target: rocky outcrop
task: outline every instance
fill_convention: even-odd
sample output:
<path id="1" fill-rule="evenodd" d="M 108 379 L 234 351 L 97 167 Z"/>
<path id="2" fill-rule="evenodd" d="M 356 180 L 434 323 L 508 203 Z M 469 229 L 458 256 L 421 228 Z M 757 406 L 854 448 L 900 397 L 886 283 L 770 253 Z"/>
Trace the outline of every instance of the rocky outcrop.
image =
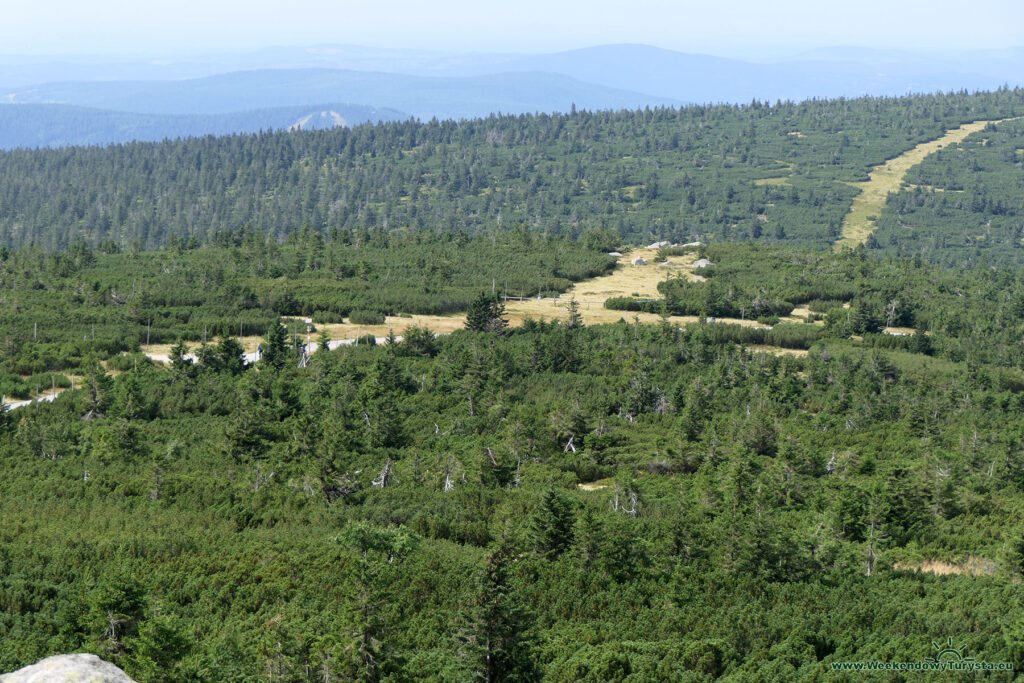
<path id="1" fill-rule="evenodd" d="M 0 683 L 135 683 L 118 667 L 91 654 L 80 653 L 52 656 L 12 673 L 0 675 Z"/>

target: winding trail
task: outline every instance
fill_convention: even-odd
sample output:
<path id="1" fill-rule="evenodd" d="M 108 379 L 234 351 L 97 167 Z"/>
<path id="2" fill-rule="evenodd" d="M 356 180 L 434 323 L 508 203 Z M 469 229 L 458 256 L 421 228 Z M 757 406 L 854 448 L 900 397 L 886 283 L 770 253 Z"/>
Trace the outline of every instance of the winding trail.
<path id="1" fill-rule="evenodd" d="M 909 169 L 923 161 L 926 157 L 944 147 L 961 142 L 969 135 L 983 130 L 990 123 L 1000 123 L 1022 117 L 1004 119 L 974 121 L 950 130 L 940 138 L 920 144 L 908 151 L 873 168 L 868 181 L 848 183 L 862 191 L 855 198 L 842 224 L 841 237 L 833 246 L 836 250 L 864 243 L 869 235 L 877 228 L 877 221 L 888 199 L 888 194 L 899 190 Z"/>

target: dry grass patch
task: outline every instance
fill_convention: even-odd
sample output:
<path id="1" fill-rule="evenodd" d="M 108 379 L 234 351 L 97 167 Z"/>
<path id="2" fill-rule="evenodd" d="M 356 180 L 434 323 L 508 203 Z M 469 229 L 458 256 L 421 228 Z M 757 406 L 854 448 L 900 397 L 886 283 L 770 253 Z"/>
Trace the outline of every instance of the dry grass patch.
<path id="1" fill-rule="evenodd" d="M 348 323 L 316 324 L 317 331 L 311 335 L 314 342 L 321 332 L 326 332 L 330 339 L 334 340 L 343 339 L 351 339 L 367 334 L 372 334 L 377 337 L 385 337 L 391 332 L 398 336 L 402 335 L 406 329 L 416 326 L 427 328 L 438 334 L 445 334 L 464 327 L 465 315 L 436 316 L 426 315 L 413 315 L 408 317 L 394 316 L 387 316 L 384 323 L 380 325 L 359 325 Z"/>
<path id="2" fill-rule="evenodd" d="M 765 353 L 778 356 L 788 356 L 803 357 L 808 355 L 809 351 L 804 349 L 793 349 L 767 345 L 756 345 L 753 344 L 745 346 L 754 352 Z"/>
<path id="3" fill-rule="evenodd" d="M 670 258 L 664 263 L 654 262 L 658 250 L 636 249 L 620 258 L 614 270 L 608 274 L 577 283 L 570 291 L 555 299 L 507 300 L 506 313 L 511 327 L 521 326 L 525 320 L 565 320 L 568 316 L 567 306 L 572 297 L 576 297 L 584 324 L 614 323 L 622 319 L 646 324 L 661 322 L 662 316 L 651 313 L 639 313 L 605 309 L 603 304 L 608 298 L 637 296 L 650 299 L 662 299 L 656 285 L 666 279 L 684 277 L 694 281 L 706 279 L 693 273 L 692 264 L 697 258 L 696 252 Z M 382 325 L 357 325 L 349 323 L 317 324 L 312 337 L 314 342 L 323 331 L 331 340 L 350 339 L 367 334 L 382 338 L 392 332 L 400 337 L 411 326 L 424 327 L 438 334 L 445 334 L 464 328 L 464 313 L 444 316 L 419 315 L 403 316 L 388 316 Z M 153 360 L 167 362 L 172 344 L 142 345 L 141 350 Z M 246 352 L 252 353 L 262 339 L 259 335 L 239 339 Z M 753 320 L 718 318 L 716 322 L 737 324 L 753 327 L 766 327 Z M 698 316 L 670 316 L 668 322 L 679 325 L 699 322 Z M 634 266 L 630 263 L 639 256 L 647 260 L 647 266 Z M 192 349 L 198 342 L 189 342 Z"/>
<path id="4" fill-rule="evenodd" d="M 973 576 L 992 575 L 996 573 L 998 569 L 996 563 L 991 560 L 975 556 L 968 556 L 963 563 L 952 563 L 935 560 L 929 560 L 911 563 L 907 562 L 897 562 L 893 565 L 895 569 L 931 573 L 938 575 L 968 575 Z"/>
<path id="5" fill-rule="evenodd" d="M 758 179 L 754 181 L 754 184 L 758 186 L 777 186 L 789 184 L 789 176 L 782 176 L 780 177 L 774 177 Z"/>
<path id="6" fill-rule="evenodd" d="M 141 344 L 140 351 L 152 359 L 162 362 L 166 362 L 169 356 L 170 350 L 175 344 Z M 263 337 L 259 335 L 236 337 L 235 338 L 242 346 L 245 351 L 250 353 L 255 351 L 258 343 L 262 341 Z M 202 344 L 201 340 L 185 341 L 191 353 L 193 352 Z M 219 337 L 210 337 L 206 342 L 213 344 L 219 342 Z"/>
<path id="7" fill-rule="evenodd" d="M 671 257 L 669 265 L 653 262 L 658 250 L 637 249 L 620 257 L 614 270 L 608 274 L 577 283 L 572 289 L 556 300 L 551 299 L 518 301 L 507 301 L 506 308 L 511 325 L 520 325 L 526 318 L 551 320 L 567 318 L 567 303 L 573 295 L 578 301 L 584 324 L 595 324 L 615 322 L 622 318 L 633 320 L 633 313 L 608 310 L 603 307 L 608 298 L 637 296 L 641 298 L 661 299 L 661 294 L 657 289 L 658 283 L 669 277 L 686 277 L 693 280 L 704 279 L 693 274 L 689 267 L 697 258 L 696 253 L 680 257 Z M 657 322 L 661 316 L 647 313 L 640 313 L 641 322 Z M 631 261 L 640 256 L 649 263 L 645 266 L 633 266 Z"/>
<path id="8" fill-rule="evenodd" d="M 805 318 L 812 314 L 811 313 L 810 309 L 805 306 L 800 307 L 796 307 L 791 311 L 790 316 L 796 318 Z"/>
<path id="9" fill-rule="evenodd" d="M 807 318 L 813 313 L 805 306 L 794 308 L 788 316 L 780 316 L 780 321 L 785 322 L 804 324 L 813 324 L 819 326 L 824 326 L 824 319 L 818 319 L 810 323 L 808 323 Z"/>

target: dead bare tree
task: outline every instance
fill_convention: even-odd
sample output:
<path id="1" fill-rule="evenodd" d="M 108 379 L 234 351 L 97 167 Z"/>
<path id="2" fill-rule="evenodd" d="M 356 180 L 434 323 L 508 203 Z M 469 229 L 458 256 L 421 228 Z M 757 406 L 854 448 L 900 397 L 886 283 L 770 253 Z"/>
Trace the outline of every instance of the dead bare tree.
<path id="1" fill-rule="evenodd" d="M 887 326 L 890 327 L 892 326 L 896 316 L 896 313 L 899 302 L 897 299 L 893 299 L 892 301 L 888 303 L 885 310 L 886 316 Z"/>
<path id="2" fill-rule="evenodd" d="M 118 614 L 112 610 L 107 610 L 105 617 L 107 624 L 104 634 L 107 638 L 107 647 L 113 652 L 122 652 L 124 649 L 124 645 L 120 638 L 120 631 L 123 627 L 127 627 L 132 623 L 132 619 Z"/>
<path id="3" fill-rule="evenodd" d="M 383 489 L 390 485 L 392 483 L 398 481 L 394 478 L 392 462 L 390 458 L 387 458 L 386 462 L 379 475 L 370 483 L 374 486 Z"/>
<path id="4" fill-rule="evenodd" d="M 259 463 L 256 467 L 255 478 L 253 484 L 253 491 L 255 492 L 271 481 L 275 475 L 275 471 L 271 471 L 268 475 L 263 475 Z"/>
<path id="5" fill-rule="evenodd" d="M 444 473 L 443 492 L 451 492 L 455 487 L 454 480 L 458 467 L 458 463 L 452 457 L 445 461 Z"/>
<path id="6" fill-rule="evenodd" d="M 323 491 L 327 498 L 328 503 L 332 503 L 341 498 L 349 496 L 359 490 L 359 482 L 347 472 L 329 481 L 323 481 Z"/>
<path id="7" fill-rule="evenodd" d="M 613 511 L 620 511 L 633 517 L 637 516 L 639 509 L 639 499 L 635 491 L 630 490 L 621 492 L 617 491 L 614 495 L 613 504 Z M 620 501 L 620 496 L 625 499 L 624 501 Z"/>

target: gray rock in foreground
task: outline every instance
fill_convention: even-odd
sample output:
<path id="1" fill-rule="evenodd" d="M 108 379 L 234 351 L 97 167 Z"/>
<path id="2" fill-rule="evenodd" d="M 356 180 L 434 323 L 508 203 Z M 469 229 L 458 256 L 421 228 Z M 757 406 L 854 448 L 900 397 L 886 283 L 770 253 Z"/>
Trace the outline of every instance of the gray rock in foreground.
<path id="1" fill-rule="evenodd" d="M 91 654 L 80 653 L 52 656 L 15 672 L 0 675 L 0 683 L 135 683 L 118 667 Z"/>

